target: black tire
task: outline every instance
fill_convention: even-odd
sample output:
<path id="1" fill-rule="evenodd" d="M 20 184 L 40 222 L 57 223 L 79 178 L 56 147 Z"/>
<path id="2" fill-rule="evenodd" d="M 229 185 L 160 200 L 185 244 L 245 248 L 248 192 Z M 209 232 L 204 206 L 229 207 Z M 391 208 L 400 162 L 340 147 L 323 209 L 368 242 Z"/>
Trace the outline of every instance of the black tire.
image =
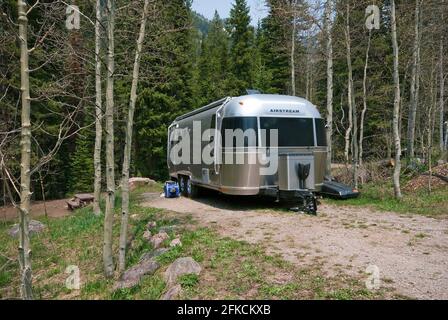
<path id="1" fill-rule="evenodd" d="M 180 192 L 182 196 L 186 196 L 187 195 L 186 188 L 186 181 L 187 177 L 180 175 L 178 181 L 179 179 L 179 184 Z"/>
<path id="2" fill-rule="evenodd" d="M 199 188 L 197 185 L 193 184 L 190 178 L 188 176 L 186 179 L 185 191 L 186 189 L 186 196 L 192 199 L 195 198 L 197 198 L 199 195 Z"/>

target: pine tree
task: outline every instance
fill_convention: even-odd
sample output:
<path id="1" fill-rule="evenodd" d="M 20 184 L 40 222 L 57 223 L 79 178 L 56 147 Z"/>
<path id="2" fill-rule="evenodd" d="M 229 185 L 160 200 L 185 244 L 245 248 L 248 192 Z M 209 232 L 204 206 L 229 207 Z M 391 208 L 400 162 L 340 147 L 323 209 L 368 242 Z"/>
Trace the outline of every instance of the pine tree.
<path id="1" fill-rule="evenodd" d="M 79 134 L 76 140 L 76 148 L 75 152 L 70 161 L 70 192 L 91 192 L 93 189 L 94 173 L 93 160 L 92 156 L 93 152 L 93 146 L 92 142 L 94 139 L 93 134 L 86 129 L 84 133 Z"/>
<path id="2" fill-rule="evenodd" d="M 253 73 L 253 55 L 254 51 L 253 44 L 253 27 L 250 26 L 251 19 L 249 14 L 250 10 L 247 4 L 246 0 L 236 0 L 231 10 L 228 25 L 230 33 L 231 44 L 230 55 L 230 60 L 232 63 L 230 68 L 232 77 L 230 90 L 233 95 L 243 94 L 246 89 L 252 88 L 254 76 Z"/>
<path id="3" fill-rule="evenodd" d="M 258 37 L 258 46 L 260 54 L 260 63 L 265 69 L 265 81 L 263 91 L 267 93 L 285 94 L 288 90 L 290 78 L 289 54 L 286 45 L 290 40 L 288 34 L 287 25 L 284 20 L 284 16 L 277 0 L 270 0 L 267 4 L 269 8 L 269 13 L 267 17 L 262 20 L 261 26 Z"/>
<path id="4" fill-rule="evenodd" d="M 202 105 L 219 99 L 227 95 L 228 77 L 228 49 L 229 43 L 227 31 L 224 28 L 224 24 L 218 13 L 216 11 L 214 17 L 211 22 L 208 35 L 203 40 L 201 54 L 198 67 L 201 86 L 200 91 L 200 96 L 203 100 Z"/>
<path id="5" fill-rule="evenodd" d="M 264 58 L 263 49 L 265 47 L 265 43 L 266 39 L 264 30 L 262 26 L 261 22 L 258 23 L 257 31 L 255 37 L 254 65 L 254 83 L 253 88 L 263 93 L 268 93 L 272 91 L 271 86 L 273 79 L 273 74 L 269 64 Z"/>

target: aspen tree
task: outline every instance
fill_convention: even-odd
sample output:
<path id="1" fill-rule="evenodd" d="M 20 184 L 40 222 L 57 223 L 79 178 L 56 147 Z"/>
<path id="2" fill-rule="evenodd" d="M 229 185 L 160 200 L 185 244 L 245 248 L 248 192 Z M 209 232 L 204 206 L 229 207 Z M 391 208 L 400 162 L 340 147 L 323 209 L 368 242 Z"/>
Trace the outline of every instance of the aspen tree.
<path id="1" fill-rule="evenodd" d="M 21 98 L 22 107 L 21 114 L 21 141 L 20 139 L 21 151 L 20 203 L 19 212 L 19 260 L 21 276 L 21 295 L 24 300 L 29 300 L 33 298 L 32 287 L 32 279 L 31 254 L 29 228 L 30 204 L 31 196 L 30 185 L 31 167 L 30 169 L 31 155 L 31 135 L 30 100 L 29 69 L 29 54 L 27 33 L 28 21 L 26 10 L 26 3 L 22 0 L 18 0 L 18 13 L 20 52 Z"/>
<path id="2" fill-rule="evenodd" d="M 114 149 L 114 72 L 115 68 L 114 59 L 114 48 L 115 0 L 107 0 L 107 42 L 108 46 L 107 55 L 106 98 L 106 109 L 105 113 L 106 121 L 106 173 L 107 187 L 106 206 L 104 222 L 104 236 L 103 259 L 105 276 L 109 278 L 113 276 L 114 268 L 112 246 L 112 239 L 114 215 L 115 193 Z"/>
<path id="3" fill-rule="evenodd" d="M 400 185 L 401 157 L 401 146 L 399 126 L 400 118 L 400 94 L 401 96 L 400 87 L 399 64 L 399 51 L 397 37 L 397 28 L 396 15 L 395 0 L 392 0 L 391 5 L 391 27 L 392 39 L 394 62 L 394 69 L 393 73 L 394 85 L 394 98 L 393 121 L 393 136 L 395 151 L 395 163 L 393 176 L 394 192 L 396 198 L 398 199 L 402 198 L 402 195 Z"/>
<path id="4" fill-rule="evenodd" d="M 122 191 L 122 212 L 121 221 L 120 240 L 119 263 L 119 269 L 121 272 L 125 270 L 126 244 L 127 244 L 127 232 L 129 212 L 129 170 L 131 154 L 134 114 L 137 97 L 137 91 L 138 85 L 140 64 L 141 56 L 145 34 L 146 24 L 149 7 L 149 0 L 145 0 L 144 7 L 136 49 L 134 65 L 133 70 L 131 90 L 126 131 L 124 157 L 122 171 L 121 189 Z"/>

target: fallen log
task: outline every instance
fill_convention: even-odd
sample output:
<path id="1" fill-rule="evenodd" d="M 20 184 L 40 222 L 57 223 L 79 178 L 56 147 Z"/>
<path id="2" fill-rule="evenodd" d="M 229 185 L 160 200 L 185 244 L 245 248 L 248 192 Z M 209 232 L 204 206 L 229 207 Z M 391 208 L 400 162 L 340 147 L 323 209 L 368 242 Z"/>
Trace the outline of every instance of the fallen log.
<path id="1" fill-rule="evenodd" d="M 425 176 L 429 176 L 436 177 L 447 183 L 448 183 L 448 177 L 446 177 L 442 175 L 435 173 L 429 174 L 431 173 L 424 173 L 421 175 Z"/>

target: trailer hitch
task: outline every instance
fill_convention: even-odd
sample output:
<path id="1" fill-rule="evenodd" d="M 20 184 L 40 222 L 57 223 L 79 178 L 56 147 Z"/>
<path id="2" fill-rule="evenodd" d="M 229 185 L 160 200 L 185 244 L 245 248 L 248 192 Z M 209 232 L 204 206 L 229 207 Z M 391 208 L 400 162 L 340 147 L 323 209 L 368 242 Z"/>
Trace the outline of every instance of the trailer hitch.
<path id="1" fill-rule="evenodd" d="M 301 190 L 295 191 L 295 198 L 297 198 L 299 202 L 299 206 L 297 208 L 297 212 L 301 211 L 308 214 L 317 215 L 317 203 L 315 195 L 310 191 L 306 190 L 306 180 L 310 174 L 311 164 L 306 164 L 298 163 L 297 168 L 297 173 L 299 180 L 299 186 Z"/>
<path id="2" fill-rule="evenodd" d="M 303 212 L 307 214 L 316 215 L 317 215 L 317 198 L 312 192 L 303 190 L 300 190 L 295 192 L 295 198 L 296 198 L 298 202 L 298 206 L 290 209 L 293 211 L 296 212 Z"/>

